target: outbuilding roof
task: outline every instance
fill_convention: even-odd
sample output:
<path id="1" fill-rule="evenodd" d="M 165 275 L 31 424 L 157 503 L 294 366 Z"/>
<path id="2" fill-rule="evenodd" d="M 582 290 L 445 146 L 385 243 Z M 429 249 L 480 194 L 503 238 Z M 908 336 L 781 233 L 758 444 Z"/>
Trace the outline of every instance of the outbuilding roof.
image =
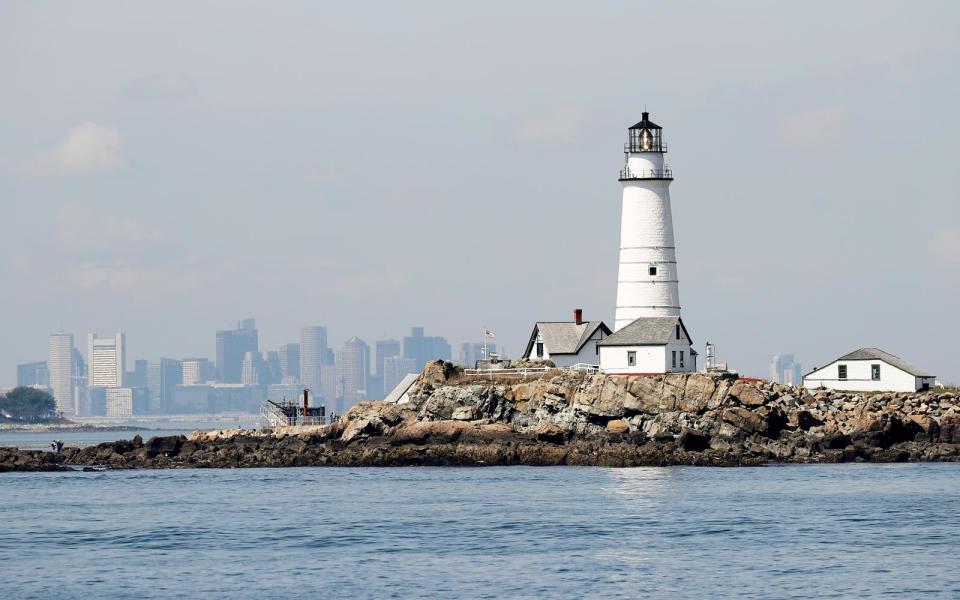
<path id="1" fill-rule="evenodd" d="M 880 360 L 889 364 L 916 377 L 932 377 L 935 376 L 919 368 L 896 356 L 877 348 L 871 348 L 867 347 L 858 349 L 835 360 Z"/>
<path id="2" fill-rule="evenodd" d="M 542 339 L 545 347 L 550 355 L 561 354 L 577 354 L 580 350 L 599 328 L 606 336 L 612 332 L 602 321 L 585 321 L 578 324 L 572 320 L 568 322 L 537 322 L 529 340 L 524 356 L 530 356 L 530 352 L 537 339 L 538 331 Z"/>
<path id="3" fill-rule="evenodd" d="M 668 317 L 641 317 L 630 323 L 600 342 L 599 345 L 604 346 L 664 345 L 675 337 L 676 325 L 680 325 L 686 337 L 692 345 L 692 341 L 679 315 Z"/>

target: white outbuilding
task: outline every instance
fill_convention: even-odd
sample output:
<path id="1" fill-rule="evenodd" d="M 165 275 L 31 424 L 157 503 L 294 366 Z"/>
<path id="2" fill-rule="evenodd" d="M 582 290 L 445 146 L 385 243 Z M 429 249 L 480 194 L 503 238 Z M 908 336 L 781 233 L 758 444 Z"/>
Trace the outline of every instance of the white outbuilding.
<path id="1" fill-rule="evenodd" d="M 598 351 L 597 344 L 611 334 L 609 327 L 602 321 L 583 321 L 581 309 L 575 309 L 574 314 L 574 321 L 556 322 L 536 322 L 522 358 L 530 360 L 549 360 L 559 367 L 567 367 L 579 364 L 598 365 Z"/>
<path id="2" fill-rule="evenodd" d="M 600 367 L 603 372 L 611 374 L 655 374 L 671 372 L 695 372 L 697 354 L 693 347 L 693 342 L 680 316 L 668 316 L 666 317 L 640 317 L 599 342 Z"/>
<path id="3" fill-rule="evenodd" d="M 912 392 L 929 389 L 935 382 L 935 376 L 919 368 L 896 356 L 876 348 L 860 348 L 806 374 L 803 379 L 803 386 L 809 389 L 823 388 L 846 391 L 887 391 Z"/>

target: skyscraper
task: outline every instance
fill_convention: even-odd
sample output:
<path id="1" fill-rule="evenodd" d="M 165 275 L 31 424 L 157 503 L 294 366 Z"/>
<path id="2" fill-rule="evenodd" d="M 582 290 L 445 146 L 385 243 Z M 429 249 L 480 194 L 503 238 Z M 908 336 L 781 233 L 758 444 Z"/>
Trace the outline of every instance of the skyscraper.
<path id="1" fill-rule="evenodd" d="M 288 343 L 279 347 L 278 354 L 281 379 L 285 380 L 289 379 L 292 382 L 300 382 L 300 357 L 301 355 L 299 343 Z"/>
<path id="2" fill-rule="evenodd" d="M 385 358 L 384 363 L 383 386 L 385 394 L 389 394 L 400 382 L 407 374 L 416 373 L 415 365 L 413 359 L 403 358 L 399 356 L 395 356 Z"/>
<path id="3" fill-rule="evenodd" d="M 251 385 L 255 386 L 267 382 L 261 381 L 264 377 L 264 367 L 259 352 L 246 352 L 243 358 L 241 374 L 241 383 L 245 385 Z"/>
<path id="4" fill-rule="evenodd" d="M 73 334 L 59 332 L 51 335 L 49 341 L 47 366 L 48 365 L 50 385 L 56 402 L 57 410 L 69 416 L 75 414 L 76 410 L 74 403 L 75 365 L 73 354 Z"/>
<path id="5" fill-rule="evenodd" d="M 125 334 L 119 332 L 112 338 L 98 338 L 96 333 L 88 334 L 87 347 L 88 387 L 123 387 L 125 372 Z"/>
<path id="6" fill-rule="evenodd" d="M 220 382 L 231 383 L 241 383 L 242 369 L 244 355 L 248 352 L 259 352 L 258 335 L 255 325 L 255 320 L 251 318 L 238 322 L 237 329 L 216 331 L 217 354 L 216 359 L 217 377 Z"/>
<path id="7" fill-rule="evenodd" d="M 795 361 L 793 354 L 776 354 L 771 358 L 770 367 L 770 377 L 771 381 L 787 385 L 801 385 L 803 378 L 803 373 L 801 364 Z"/>
<path id="8" fill-rule="evenodd" d="M 214 365 L 206 358 L 185 358 L 182 360 L 183 378 L 182 383 L 185 385 L 194 385 L 208 382 L 216 379 L 216 370 Z"/>
<path id="9" fill-rule="evenodd" d="M 300 380 L 303 385 L 315 391 L 321 388 L 322 384 L 321 366 L 329 363 L 328 356 L 327 331 L 325 326 L 308 326 L 301 329 L 300 354 Z"/>
<path id="10" fill-rule="evenodd" d="M 49 387 L 50 383 L 49 374 L 46 361 L 40 361 L 31 363 L 21 364 L 17 366 L 17 386 L 30 386 Z"/>
<path id="11" fill-rule="evenodd" d="M 411 336 L 404 337 L 403 344 L 403 356 L 414 360 L 416 371 L 423 369 L 427 362 L 438 359 L 445 360 L 451 360 L 451 346 L 444 337 L 424 336 L 424 327 L 412 327 Z"/>
<path id="12" fill-rule="evenodd" d="M 357 402 L 367 398 L 367 387 L 370 370 L 370 350 L 368 345 L 361 339 L 354 337 L 345 342 L 337 361 L 338 373 L 343 385 L 344 408 L 348 408 Z"/>
<path id="13" fill-rule="evenodd" d="M 131 371 L 127 371 L 125 377 L 125 386 L 132 388 L 147 388 L 147 360 L 141 359 L 134 360 L 134 369 Z"/>
<path id="14" fill-rule="evenodd" d="M 147 409 L 148 414 L 168 414 L 173 404 L 173 397 L 176 386 L 183 381 L 183 366 L 180 360 L 164 358 L 148 361 L 146 378 L 148 392 Z"/>
<path id="15" fill-rule="evenodd" d="M 402 356 L 400 340 L 388 339 L 386 340 L 379 340 L 375 342 L 376 354 L 376 374 L 381 377 L 384 375 L 384 360 L 389 357 Z"/>

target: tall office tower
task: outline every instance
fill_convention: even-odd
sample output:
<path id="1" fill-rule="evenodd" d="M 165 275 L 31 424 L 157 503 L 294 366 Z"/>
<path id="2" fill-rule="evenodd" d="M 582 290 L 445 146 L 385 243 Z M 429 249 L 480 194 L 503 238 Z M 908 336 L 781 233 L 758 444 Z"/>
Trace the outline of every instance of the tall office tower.
<path id="1" fill-rule="evenodd" d="M 236 329 L 230 330 L 221 330 L 216 332 L 216 338 L 217 354 L 216 358 L 217 378 L 222 383 L 241 383 L 243 358 L 246 352 L 259 352 L 257 332 L 254 319 L 246 319 L 238 322 Z"/>
<path id="2" fill-rule="evenodd" d="M 262 359 L 259 352 L 247 352 L 244 356 L 242 364 L 241 381 L 242 385 L 247 385 L 254 386 L 266 383 L 265 371 Z"/>
<path id="3" fill-rule="evenodd" d="M 411 336 L 404 337 L 403 344 L 403 356 L 414 360 L 417 371 L 422 370 L 426 363 L 436 359 L 451 360 L 451 346 L 444 337 L 438 337 L 424 336 L 424 327 L 412 327 Z"/>
<path id="4" fill-rule="evenodd" d="M 100 387 L 107 388 L 124 386 L 125 364 L 125 334 L 119 332 L 112 338 L 98 338 L 96 333 L 89 333 L 87 343 L 88 387 Z"/>
<path id="5" fill-rule="evenodd" d="M 21 386 L 50 387 L 49 373 L 46 361 L 41 361 L 17 365 L 17 385 Z"/>
<path id="6" fill-rule="evenodd" d="M 336 412 L 336 402 L 338 398 L 342 393 L 342 387 L 339 379 L 338 368 L 336 364 L 325 364 L 320 367 L 320 377 L 319 394 L 323 399 L 323 403 L 329 413 Z M 314 389 L 312 393 L 317 394 L 317 389 Z"/>
<path id="7" fill-rule="evenodd" d="M 771 358 L 770 367 L 770 377 L 771 381 L 787 385 L 801 385 L 803 378 L 802 367 L 800 363 L 796 362 L 793 354 L 776 354 Z"/>
<path id="8" fill-rule="evenodd" d="M 205 358 L 186 358 L 181 361 L 182 364 L 183 376 L 182 384 L 187 385 L 195 385 L 212 381 L 216 378 L 216 369 L 209 359 Z"/>
<path id="9" fill-rule="evenodd" d="M 328 357 L 327 331 L 325 326 L 308 326 L 301 329 L 300 354 L 300 380 L 306 387 L 315 391 L 322 386 L 321 367 L 331 363 Z"/>
<path id="10" fill-rule="evenodd" d="M 176 386 L 183 381 L 183 365 L 180 360 L 164 358 L 149 361 L 147 365 L 147 413 L 152 414 L 169 414 L 173 405 L 173 397 Z"/>
<path id="11" fill-rule="evenodd" d="M 143 359 L 136 359 L 134 362 L 134 370 L 126 372 L 125 379 L 125 386 L 132 388 L 147 388 L 147 360 Z"/>
<path id="12" fill-rule="evenodd" d="M 300 343 L 289 343 L 281 346 L 278 351 L 278 355 L 280 366 L 280 371 L 281 379 L 285 381 L 289 379 L 290 382 L 300 382 Z"/>
<path id="13" fill-rule="evenodd" d="M 391 339 L 379 340 L 375 342 L 376 356 L 376 374 L 381 377 L 384 375 L 384 360 L 389 357 L 401 356 L 402 354 L 400 341 Z"/>
<path id="14" fill-rule="evenodd" d="M 395 356 L 385 358 L 384 365 L 383 385 L 385 394 L 389 394 L 400 382 L 407 374 L 416 373 L 416 369 L 413 359 L 403 358 L 399 356 Z"/>
<path id="15" fill-rule="evenodd" d="M 50 386 L 56 402 L 57 410 L 61 412 L 66 416 L 71 416 L 76 414 L 74 391 L 76 371 L 75 370 L 76 364 L 74 360 L 73 335 L 60 332 L 51 334 L 49 340 L 47 366 L 48 364 Z"/>
<path id="16" fill-rule="evenodd" d="M 358 402 L 367 399 L 368 392 L 367 388 L 370 371 L 370 347 L 356 336 L 345 342 L 339 355 L 338 366 L 339 374 L 343 387 L 344 408 L 348 408 Z"/>
<path id="17" fill-rule="evenodd" d="M 477 361 L 488 357 L 490 353 L 496 352 L 496 344 L 487 342 L 486 346 L 482 343 L 477 343 L 465 342 L 460 345 L 459 359 L 460 363 L 466 367 L 471 369 L 475 368 Z M 486 347 L 486 357 L 484 351 L 484 347 Z"/>
<path id="18" fill-rule="evenodd" d="M 278 351 L 268 351 L 263 355 L 262 360 L 263 373 L 261 375 L 261 385 L 268 385 L 281 383 L 283 378 L 281 365 Z"/>

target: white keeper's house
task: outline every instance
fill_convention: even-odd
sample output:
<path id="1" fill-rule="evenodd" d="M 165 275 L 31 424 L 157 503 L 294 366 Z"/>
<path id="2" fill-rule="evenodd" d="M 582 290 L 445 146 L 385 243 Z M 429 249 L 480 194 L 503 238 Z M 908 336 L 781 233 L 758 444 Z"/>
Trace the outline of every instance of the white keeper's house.
<path id="1" fill-rule="evenodd" d="M 599 342 L 600 363 L 604 372 L 612 374 L 656 374 L 670 372 L 696 372 L 696 355 L 691 338 L 679 316 L 639 318 Z"/>
<path id="2" fill-rule="evenodd" d="M 599 353 L 597 344 L 612 332 L 603 321 L 583 321 L 581 309 L 574 309 L 574 321 L 554 322 L 539 322 L 535 324 L 523 356 L 524 359 L 538 359 L 549 360 L 559 367 L 567 367 L 579 364 L 597 365 Z"/>
<path id="3" fill-rule="evenodd" d="M 803 386 L 809 389 L 822 388 L 845 391 L 884 391 L 912 392 L 930 389 L 935 383 L 935 376 L 919 368 L 896 356 L 876 348 L 860 348 L 806 374 L 803 379 Z"/>

